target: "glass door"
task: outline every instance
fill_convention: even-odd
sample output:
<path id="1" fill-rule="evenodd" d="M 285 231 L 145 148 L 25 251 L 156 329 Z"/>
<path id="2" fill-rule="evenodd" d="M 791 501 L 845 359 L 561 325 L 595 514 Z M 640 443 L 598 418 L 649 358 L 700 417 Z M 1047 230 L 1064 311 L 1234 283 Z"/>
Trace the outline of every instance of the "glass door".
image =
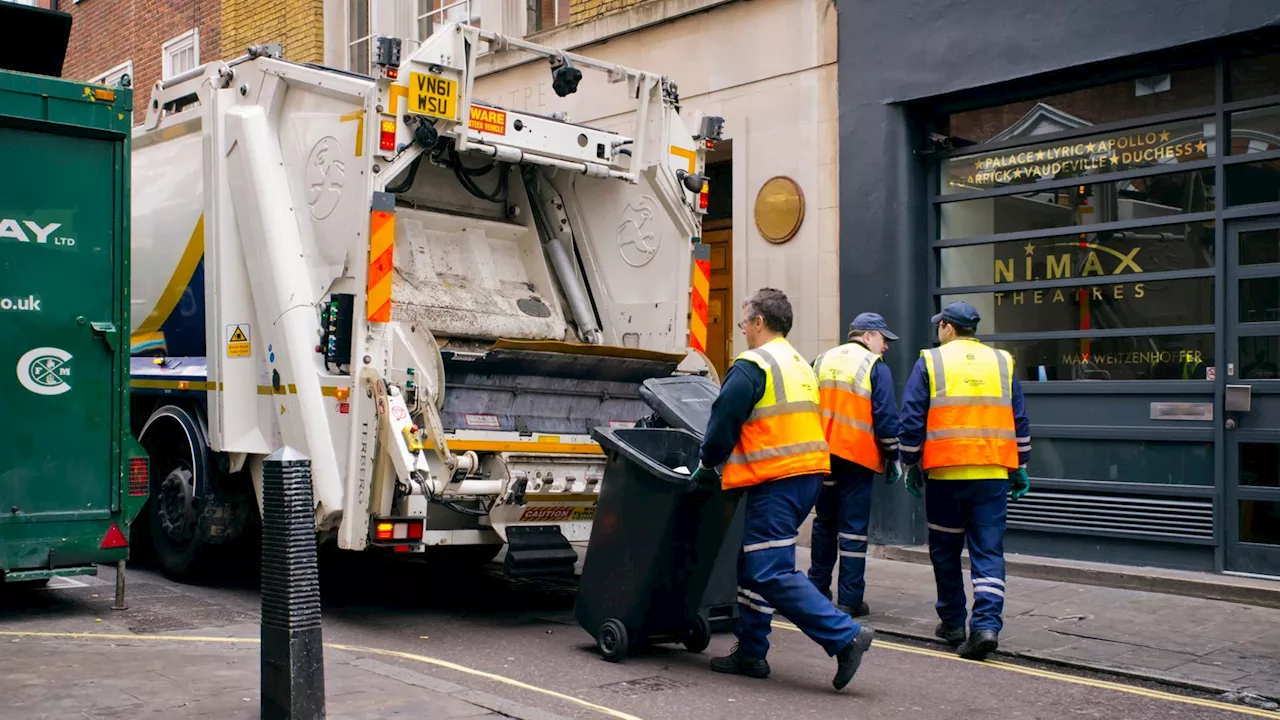
<path id="1" fill-rule="evenodd" d="M 1226 526 L 1225 570 L 1280 576 L 1280 218 L 1229 225 L 1227 253 L 1227 356 L 1224 410 L 1226 465 L 1225 511 Z"/>

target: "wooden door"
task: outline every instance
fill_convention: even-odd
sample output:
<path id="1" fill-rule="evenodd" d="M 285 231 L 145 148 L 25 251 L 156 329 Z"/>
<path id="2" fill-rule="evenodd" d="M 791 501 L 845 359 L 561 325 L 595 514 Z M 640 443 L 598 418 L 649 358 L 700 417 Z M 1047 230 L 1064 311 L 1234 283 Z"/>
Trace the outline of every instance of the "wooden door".
<path id="1" fill-rule="evenodd" d="M 733 356 L 732 346 L 737 314 L 733 305 L 732 280 L 732 229 L 727 225 L 715 229 L 712 223 L 707 223 L 701 240 L 710 247 L 711 253 L 709 306 L 708 311 L 707 352 L 709 360 L 722 378 Z"/>

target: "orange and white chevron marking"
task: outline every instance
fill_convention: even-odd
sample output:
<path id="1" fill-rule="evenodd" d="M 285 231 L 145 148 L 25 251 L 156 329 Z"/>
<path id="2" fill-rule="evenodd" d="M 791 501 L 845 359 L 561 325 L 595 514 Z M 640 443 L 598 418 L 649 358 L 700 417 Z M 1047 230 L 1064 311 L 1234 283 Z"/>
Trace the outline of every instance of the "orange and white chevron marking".
<path id="1" fill-rule="evenodd" d="M 702 353 L 706 352 L 707 335 L 709 318 L 710 268 L 710 247 L 700 242 L 694 245 L 694 250 L 689 343 L 690 347 Z"/>
<path id="2" fill-rule="evenodd" d="M 391 322 L 391 298 L 394 238 L 394 212 L 375 210 L 371 214 L 370 237 L 370 250 L 367 289 L 367 319 L 371 322 Z"/>

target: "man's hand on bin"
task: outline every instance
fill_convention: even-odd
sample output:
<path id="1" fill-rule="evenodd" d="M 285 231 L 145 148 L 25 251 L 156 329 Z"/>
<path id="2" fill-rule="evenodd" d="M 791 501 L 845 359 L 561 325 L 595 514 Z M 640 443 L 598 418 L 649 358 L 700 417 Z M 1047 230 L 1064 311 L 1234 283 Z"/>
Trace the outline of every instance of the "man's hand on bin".
<path id="1" fill-rule="evenodd" d="M 886 465 L 885 472 L 885 482 L 888 484 L 893 484 L 903 477 L 903 469 L 900 461 L 895 461 Z"/>
<path id="2" fill-rule="evenodd" d="M 916 464 L 908 467 L 905 476 L 905 485 L 908 492 L 918 498 L 922 497 L 921 491 L 924 485 L 924 476 L 920 465 Z"/>
<path id="3" fill-rule="evenodd" d="M 1025 466 L 1023 466 L 1009 474 L 1010 494 L 1010 499 L 1016 501 L 1023 497 L 1030 489 L 1030 481 Z"/>
<path id="4" fill-rule="evenodd" d="M 720 484 L 720 480 L 719 476 L 713 468 L 709 468 L 699 463 L 698 467 L 692 475 L 691 478 L 695 485 L 705 485 L 718 487 Z"/>

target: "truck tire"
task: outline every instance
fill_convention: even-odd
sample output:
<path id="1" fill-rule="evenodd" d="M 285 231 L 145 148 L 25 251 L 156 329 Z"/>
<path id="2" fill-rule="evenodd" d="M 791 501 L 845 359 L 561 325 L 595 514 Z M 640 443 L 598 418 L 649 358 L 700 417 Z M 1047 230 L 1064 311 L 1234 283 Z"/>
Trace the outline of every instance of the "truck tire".
<path id="1" fill-rule="evenodd" d="M 195 569 L 201 545 L 198 535 L 198 519 L 197 498 L 208 486 L 209 467 L 206 444 L 199 423 L 192 413 L 180 406 L 168 405 L 156 410 L 144 426 L 139 439 L 151 458 L 150 496 L 148 500 L 148 533 L 156 559 L 167 576 L 184 577 L 192 574 Z"/>

